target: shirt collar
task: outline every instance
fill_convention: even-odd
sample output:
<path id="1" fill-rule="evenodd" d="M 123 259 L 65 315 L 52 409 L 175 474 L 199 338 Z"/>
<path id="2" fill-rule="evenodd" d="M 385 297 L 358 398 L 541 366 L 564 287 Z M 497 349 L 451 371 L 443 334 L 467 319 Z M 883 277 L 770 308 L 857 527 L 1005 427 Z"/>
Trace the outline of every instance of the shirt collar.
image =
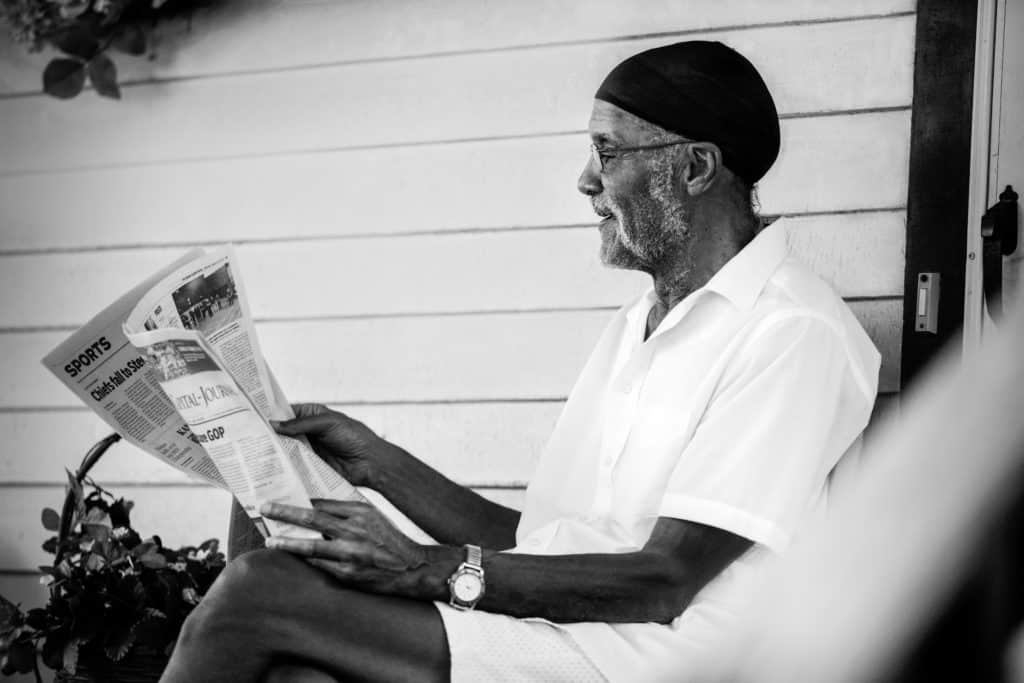
<path id="1" fill-rule="evenodd" d="M 716 292 L 727 299 L 741 310 L 749 310 L 754 304 L 772 275 L 788 254 L 787 235 L 783 220 L 777 220 L 757 234 L 752 241 L 724 265 L 707 283 L 702 289 Z"/>
<path id="2" fill-rule="evenodd" d="M 656 336 L 675 325 L 693 306 L 697 299 L 709 291 L 716 292 L 741 310 L 749 310 L 753 306 L 769 279 L 789 253 L 784 219 L 778 219 L 758 233 L 753 240 L 724 265 L 703 287 L 693 292 L 671 310 L 653 336 Z M 652 285 L 626 312 L 627 326 L 641 335 L 646 328 L 647 316 L 657 299 Z"/>

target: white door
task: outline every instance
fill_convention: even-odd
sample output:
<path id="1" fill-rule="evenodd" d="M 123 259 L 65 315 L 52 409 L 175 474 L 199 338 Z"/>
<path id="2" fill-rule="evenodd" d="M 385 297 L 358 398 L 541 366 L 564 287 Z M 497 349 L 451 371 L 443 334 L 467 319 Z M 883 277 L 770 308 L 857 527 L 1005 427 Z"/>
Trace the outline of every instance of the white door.
<path id="1" fill-rule="evenodd" d="M 995 204 L 1008 184 L 1019 194 L 1024 195 L 1024 0 L 980 0 L 976 58 L 971 192 L 969 213 L 964 330 L 964 347 L 966 355 L 975 352 L 986 328 L 994 323 L 986 311 L 983 300 L 981 218 L 987 208 Z M 1017 217 L 1017 249 L 1003 260 L 1003 309 L 1008 310 L 1024 305 L 1024 221 L 1018 200 Z"/>

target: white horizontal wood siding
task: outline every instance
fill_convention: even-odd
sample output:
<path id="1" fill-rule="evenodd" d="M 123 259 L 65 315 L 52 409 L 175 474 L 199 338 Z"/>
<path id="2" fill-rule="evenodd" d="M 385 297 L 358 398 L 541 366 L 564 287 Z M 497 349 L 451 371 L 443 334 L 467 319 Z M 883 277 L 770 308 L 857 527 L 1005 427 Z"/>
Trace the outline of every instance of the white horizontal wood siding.
<path id="1" fill-rule="evenodd" d="M 574 186 L 586 153 L 585 127 L 594 89 L 611 65 L 641 49 L 686 38 L 721 39 L 746 53 L 762 70 L 782 113 L 783 153 L 758 192 L 764 213 L 792 216 L 791 247 L 845 296 L 883 353 L 882 390 L 897 392 L 914 35 L 914 0 L 658 1 L 584 0 L 501 2 L 478 0 L 309 1 L 233 0 L 196 16 L 191 27 L 164 27 L 154 61 L 118 57 L 125 99 L 114 103 L 87 92 L 67 103 L 37 95 L 43 56 L 0 42 L 0 434 L 0 593 L 40 601 L 34 567 L 45 562 L 38 509 L 62 502 L 64 473 L 107 429 L 39 366 L 39 357 L 121 291 L 194 244 L 237 243 L 265 354 L 292 400 L 325 401 L 361 419 L 463 483 L 514 506 L 576 374 L 610 313 L 644 287 L 644 277 L 600 267 L 593 214 Z M 227 534 L 228 498 L 119 443 L 95 470 L 97 480 L 136 500 L 136 526 L 174 545 Z"/>

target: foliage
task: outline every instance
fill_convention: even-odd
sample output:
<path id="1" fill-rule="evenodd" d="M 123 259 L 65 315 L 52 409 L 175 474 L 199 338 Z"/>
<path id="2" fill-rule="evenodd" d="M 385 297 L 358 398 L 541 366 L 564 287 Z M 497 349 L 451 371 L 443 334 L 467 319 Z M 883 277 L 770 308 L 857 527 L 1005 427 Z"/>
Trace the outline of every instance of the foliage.
<path id="1" fill-rule="evenodd" d="M 216 539 L 176 550 L 165 548 L 158 535 L 143 541 L 130 524 L 131 501 L 115 497 L 92 482 L 88 482 L 90 493 L 69 473 L 73 502 L 68 534 L 50 537 L 42 546 L 45 551 L 55 555 L 54 565 L 40 567 L 51 593 L 47 606 L 24 611 L 0 595 L 0 666 L 3 674 L 36 672 L 38 679 L 37 655 L 47 667 L 73 674 L 80 665 L 101 675 L 134 650 L 169 654 L 185 619 L 226 564 Z M 42 511 L 43 527 L 52 532 L 60 530 L 60 516 L 56 511 L 48 508 Z"/>
<path id="2" fill-rule="evenodd" d="M 151 30 L 162 20 L 190 16 L 194 10 L 212 4 L 214 0 L 0 0 L 0 21 L 8 25 L 15 40 L 28 45 L 30 50 L 38 51 L 49 45 L 65 55 L 52 59 L 45 68 L 43 74 L 43 91 L 62 100 L 79 95 L 87 81 L 92 83 L 97 93 L 103 96 L 120 99 L 116 65 L 107 53 L 112 49 L 130 55 L 139 56 L 148 53 Z"/>

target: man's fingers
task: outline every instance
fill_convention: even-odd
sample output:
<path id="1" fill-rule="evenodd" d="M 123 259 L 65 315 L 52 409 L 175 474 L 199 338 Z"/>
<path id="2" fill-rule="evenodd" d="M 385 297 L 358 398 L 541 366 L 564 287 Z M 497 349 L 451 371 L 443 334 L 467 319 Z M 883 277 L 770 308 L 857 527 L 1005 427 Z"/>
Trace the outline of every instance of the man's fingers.
<path id="1" fill-rule="evenodd" d="M 339 579 L 347 579 L 355 574 L 355 568 L 348 564 L 336 561 L 319 559 L 319 558 L 308 557 L 304 560 L 309 564 Z"/>
<path id="2" fill-rule="evenodd" d="M 296 403 L 291 405 L 292 410 L 297 418 L 301 418 L 315 416 L 330 412 L 330 409 L 324 405 L 319 403 Z"/>
<path id="3" fill-rule="evenodd" d="M 351 541 L 336 539 L 331 540 L 294 538 L 285 536 L 274 536 L 266 539 L 265 544 L 266 548 L 281 550 L 306 558 L 316 558 L 338 562 L 348 562 L 364 557 L 366 549 L 359 543 Z"/>
<path id="4" fill-rule="evenodd" d="M 312 503 L 315 509 L 337 517 L 347 519 L 353 517 L 358 517 L 370 510 L 372 506 L 367 503 L 358 501 L 346 501 L 327 499 L 312 499 Z"/>
<path id="5" fill-rule="evenodd" d="M 339 521 L 328 514 L 317 510 L 278 503 L 266 503 L 260 507 L 260 514 L 271 519 L 301 526 L 325 533 L 330 534 L 335 531 L 335 525 Z"/>

